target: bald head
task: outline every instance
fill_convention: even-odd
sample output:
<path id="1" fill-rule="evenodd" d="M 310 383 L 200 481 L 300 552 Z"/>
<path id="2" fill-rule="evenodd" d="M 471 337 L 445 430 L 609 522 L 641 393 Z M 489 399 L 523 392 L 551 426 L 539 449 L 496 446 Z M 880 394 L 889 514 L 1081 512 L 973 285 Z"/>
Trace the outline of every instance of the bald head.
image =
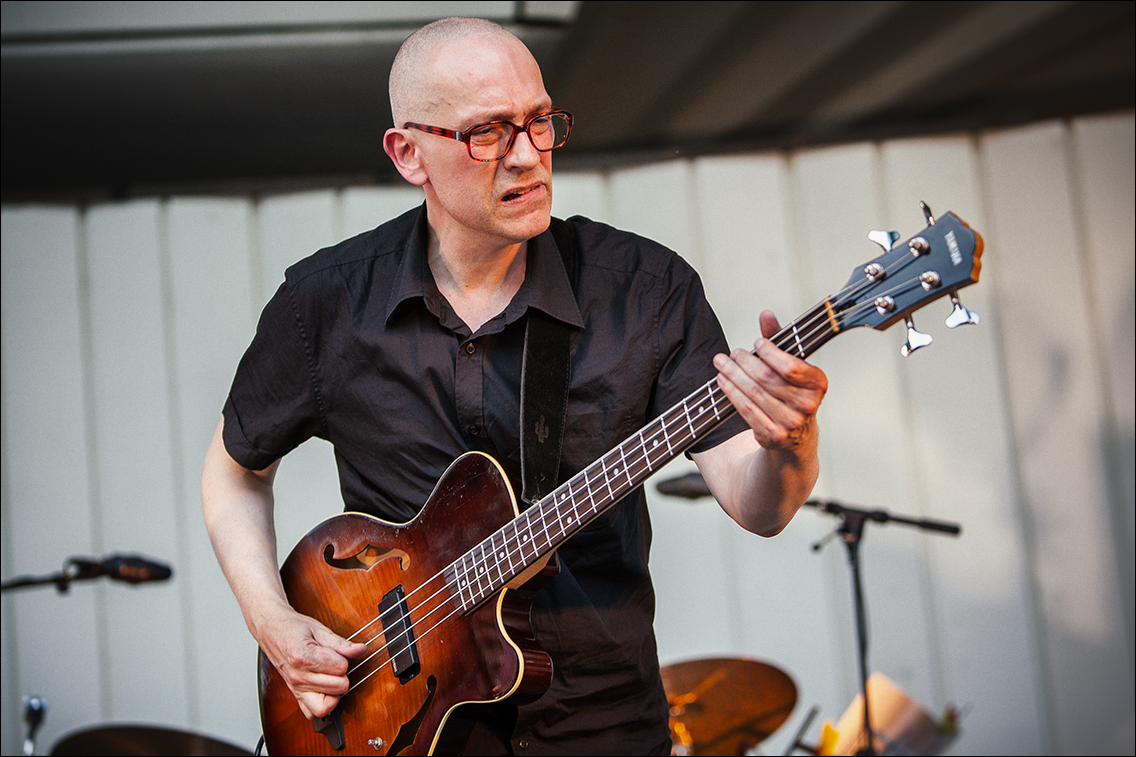
<path id="1" fill-rule="evenodd" d="M 389 81 L 389 94 L 394 125 L 397 129 L 408 121 L 416 121 L 425 118 L 440 102 L 443 96 L 439 89 L 441 85 L 435 64 L 442 55 L 459 47 L 469 47 L 476 43 L 486 47 L 521 50 L 531 59 L 531 54 L 519 39 L 499 24 L 482 18 L 453 17 L 438 20 L 415 31 L 402 44 L 392 65 Z"/>

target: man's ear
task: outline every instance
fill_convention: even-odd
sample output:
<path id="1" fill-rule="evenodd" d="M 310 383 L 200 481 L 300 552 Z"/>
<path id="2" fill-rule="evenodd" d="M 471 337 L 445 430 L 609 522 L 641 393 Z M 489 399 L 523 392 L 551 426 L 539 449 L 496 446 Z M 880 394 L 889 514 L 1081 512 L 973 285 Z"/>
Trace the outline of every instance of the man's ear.
<path id="1" fill-rule="evenodd" d="M 408 136 L 405 130 L 392 128 L 386 131 L 383 141 L 384 150 L 388 155 L 401 175 L 410 183 L 419 186 L 426 184 L 428 177 L 420 156 L 418 147 Z"/>

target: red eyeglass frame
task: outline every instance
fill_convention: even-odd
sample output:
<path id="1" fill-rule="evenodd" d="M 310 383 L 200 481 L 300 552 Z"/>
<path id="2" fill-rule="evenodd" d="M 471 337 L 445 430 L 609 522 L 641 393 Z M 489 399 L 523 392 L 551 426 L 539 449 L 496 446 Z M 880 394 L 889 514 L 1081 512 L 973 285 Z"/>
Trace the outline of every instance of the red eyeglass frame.
<path id="1" fill-rule="evenodd" d="M 403 128 L 410 128 L 464 142 L 467 146 L 467 151 L 471 159 L 480 162 L 494 162 L 504 159 L 509 153 L 518 135 L 522 133 L 528 134 L 530 141 L 535 149 L 541 152 L 549 152 L 565 143 L 570 135 L 573 117 L 569 112 L 558 109 L 553 109 L 531 115 L 525 122 L 523 126 L 518 126 L 510 121 L 504 120 L 497 120 L 476 124 L 464 131 L 457 131 L 435 126 L 410 122 L 404 123 Z M 503 153 L 500 157 L 489 159 L 481 159 L 472 155 L 471 133 L 481 128 L 505 123 L 511 127 L 512 133 L 508 143 Z M 532 139 L 529 129 L 533 122 L 538 119 L 546 117 L 556 115 L 564 117 L 568 124 L 564 141 L 559 145 L 545 149 L 538 147 Z"/>

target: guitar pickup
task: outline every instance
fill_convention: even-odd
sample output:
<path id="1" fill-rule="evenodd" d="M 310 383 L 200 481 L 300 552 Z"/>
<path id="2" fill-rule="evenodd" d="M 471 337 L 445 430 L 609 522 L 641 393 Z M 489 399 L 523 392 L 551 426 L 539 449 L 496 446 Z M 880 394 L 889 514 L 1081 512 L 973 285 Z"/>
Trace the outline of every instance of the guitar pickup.
<path id="1" fill-rule="evenodd" d="M 420 672 L 421 666 L 415 642 L 413 626 L 410 620 L 408 607 L 402 585 L 398 585 L 384 596 L 379 606 L 385 640 L 391 662 L 392 671 L 403 685 L 410 681 Z"/>

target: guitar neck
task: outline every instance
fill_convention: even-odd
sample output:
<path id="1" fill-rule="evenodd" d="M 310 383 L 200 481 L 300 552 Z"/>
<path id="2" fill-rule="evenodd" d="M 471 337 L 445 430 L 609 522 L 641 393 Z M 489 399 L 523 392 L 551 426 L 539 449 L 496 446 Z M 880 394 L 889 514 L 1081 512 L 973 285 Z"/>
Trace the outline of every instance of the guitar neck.
<path id="1" fill-rule="evenodd" d="M 713 379 L 591 465 L 567 481 L 446 568 L 446 581 L 465 611 L 477 606 L 633 490 L 646 478 L 692 446 L 736 411 Z M 952 212 L 934 220 L 928 207 L 923 207 L 929 226 L 903 244 L 893 244 L 900 236 L 893 232 L 873 232 L 869 237 L 881 244 L 886 252 L 855 271 L 843 288 L 813 307 L 770 338 L 781 349 L 804 360 L 835 336 L 857 325 L 883 330 L 929 302 L 950 294 L 956 310 L 946 322 L 952 327 L 979 320 L 958 302 L 957 289 L 978 282 L 983 239 Z M 916 332 L 908 320 L 909 332 L 903 355 L 930 342 L 930 337 Z"/>
<path id="2" fill-rule="evenodd" d="M 539 501 L 450 565 L 446 571 L 447 581 L 464 611 L 474 608 L 620 500 L 655 472 L 685 451 L 736 412 L 716 380 L 711 380 Z M 804 359 L 839 332 L 839 319 L 827 299 L 771 337 L 778 348 Z"/>

